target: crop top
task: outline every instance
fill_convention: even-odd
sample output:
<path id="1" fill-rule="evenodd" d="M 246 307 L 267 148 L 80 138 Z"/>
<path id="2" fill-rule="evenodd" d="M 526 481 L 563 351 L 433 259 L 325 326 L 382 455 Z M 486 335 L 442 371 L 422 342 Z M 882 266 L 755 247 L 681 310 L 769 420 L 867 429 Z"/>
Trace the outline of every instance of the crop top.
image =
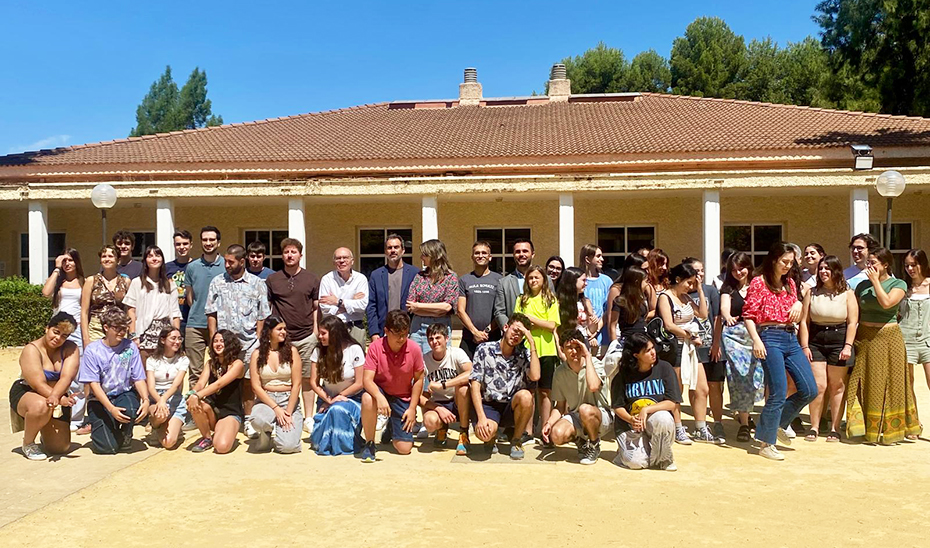
<path id="1" fill-rule="evenodd" d="M 815 289 L 812 291 L 809 311 L 811 322 L 818 325 L 837 325 L 846 323 L 847 319 L 847 297 L 845 291 L 838 294 L 834 294 L 823 289 Z"/>
<path id="2" fill-rule="evenodd" d="M 267 364 L 260 369 L 260 377 L 262 386 L 274 387 L 275 386 L 292 386 L 291 375 L 291 363 L 278 363 L 276 372 Z"/>
<path id="3" fill-rule="evenodd" d="M 855 291 L 856 296 L 859 303 L 860 313 L 860 322 L 875 323 L 897 323 L 897 314 L 900 303 L 888 309 L 882 308 L 877 299 L 874 286 L 870 280 L 866 280 L 859 283 Z M 880 283 L 886 293 L 890 293 L 892 289 L 898 288 L 906 292 L 907 290 L 906 283 L 900 279 L 890 277 Z"/>
<path id="4" fill-rule="evenodd" d="M 788 313 L 793 305 L 798 302 L 796 288 L 793 280 L 789 279 L 785 284 L 782 291 L 774 294 L 767 286 L 763 275 L 759 275 L 751 280 L 743 309 L 743 318 L 753 321 L 758 324 L 771 323 L 789 324 Z"/>

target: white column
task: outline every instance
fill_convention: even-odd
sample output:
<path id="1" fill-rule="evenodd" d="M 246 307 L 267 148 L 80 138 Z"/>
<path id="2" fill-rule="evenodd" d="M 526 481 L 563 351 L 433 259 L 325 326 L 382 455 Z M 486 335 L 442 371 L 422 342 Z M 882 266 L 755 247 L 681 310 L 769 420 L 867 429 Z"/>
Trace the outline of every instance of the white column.
<path id="1" fill-rule="evenodd" d="M 176 259 L 174 247 L 173 234 L 175 230 L 173 200 L 167 199 L 158 199 L 156 205 L 156 232 L 155 237 L 156 245 L 162 250 L 166 262 Z"/>
<path id="2" fill-rule="evenodd" d="M 305 211 L 305 206 L 303 198 L 290 198 L 288 205 L 288 237 L 296 239 L 304 245 L 305 251 L 300 260 L 300 267 L 306 268 L 306 256 L 308 245 L 306 238 Z"/>
<path id="3" fill-rule="evenodd" d="M 28 207 L 28 240 L 29 262 L 29 281 L 33 284 L 43 284 L 49 275 L 48 262 L 48 245 L 47 204 L 40 202 L 29 202 Z"/>
<path id="4" fill-rule="evenodd" d="M 438 200 L 436 196 L 422 196 L 422 241 L 426 241 L 432 239 L 438 239 L 439 235 L 438 230 Z"/>
<path id="5" fill-rule="evenodd" d="M 720 195 L 718 190 L 704 190 L 703 195 L 703 257 L 706 280 L 712 280 L 720 270 L 722 224 L 721 219 Z"/>
<path id="6" fill-rule="evenodd" d="M 559 253 L 564 262 L 566 267 L 574 266 L 575 249 L 573 196 L 571 193 L 563 193 L 559 195 Z"/>
<path id="7" fill-rule="evenodd" d="M 851 190 L 850 197 L 850 236 L 863 233 L 869 233 L 869 211 L 868 188 L 856 188 Z"/>

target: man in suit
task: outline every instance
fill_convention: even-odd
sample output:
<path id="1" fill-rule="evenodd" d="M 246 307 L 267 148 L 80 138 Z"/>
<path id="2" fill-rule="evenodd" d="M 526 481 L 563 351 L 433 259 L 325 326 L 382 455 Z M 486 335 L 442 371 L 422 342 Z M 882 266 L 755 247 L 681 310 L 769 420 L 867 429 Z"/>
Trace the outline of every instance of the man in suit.
<path id="1" fill-rule="evenodd" d="M 369 298 L 366 310 L 368 332 L 371 338 L 372 342 L 383 336 L 385 319 L 389 311 L 400 309 L 406 310 L 409 286 L 419 271 L 416 267 L 403 262 L 402 257 L 405 252 L 404 241 L 402 237 L 393 233 L 385 239 L 385 253 L 387 264 L 375 270 L 369 278 Z"/>

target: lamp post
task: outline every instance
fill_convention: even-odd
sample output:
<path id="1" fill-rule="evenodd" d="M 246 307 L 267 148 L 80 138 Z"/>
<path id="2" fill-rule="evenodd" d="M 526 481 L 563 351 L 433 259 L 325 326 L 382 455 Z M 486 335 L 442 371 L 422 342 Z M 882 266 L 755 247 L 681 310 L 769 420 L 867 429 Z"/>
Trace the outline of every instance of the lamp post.
<path id="1" fill-rule="evenodd" d="M 882 173 L 876 180 L 876 189 L 880 195 L 887 198 L 887 211 L 885 235 L 884 247 L 891 249 L 892 219 L 892 203 L 894 198 L 900 196 L 903 192 L 905 188 L 905 177 L 897 171 L 890 170 Z"/>
<path id="2" fill-rule="evenodd" d="M 117 191 L 110 185 L 102 182 L 94 187 L 91 194 L 91 199 L 94 206 L 100 209 L 102 218 L 102 245 L 106 245 L 107 241 L 107 219 L 106 215 L 107 209 L 112 208 L 115 204 L 117 200 Z"/>

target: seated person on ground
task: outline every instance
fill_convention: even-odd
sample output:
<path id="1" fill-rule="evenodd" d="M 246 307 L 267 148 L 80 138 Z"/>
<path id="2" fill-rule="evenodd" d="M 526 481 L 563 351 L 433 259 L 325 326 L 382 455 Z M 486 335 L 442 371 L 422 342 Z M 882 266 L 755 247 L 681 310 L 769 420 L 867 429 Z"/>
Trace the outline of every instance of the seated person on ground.
<path id="1" fill-rule="evenodd" d="M 527 388 L 530 383 L 535 384 L 540 379 L 540 365 L 534 342 L 530 334 L 531 322 L 524 314 L 514 313 L 505 327 L 501 341 L 481 343 L 475 353 L 472 372 L 469 378 L 475 428 L 475 433 L 491 453 L 497 452 L 496 439 L 498 429 L 513 424 L 515 435 L 511 442 L 510 458 L 517 460 L 524 458 L 524 449 L 518 438 L 526 429 L 533 415 L 534 405 L 532 394 Z"/>
<path id="2" fill-rule="evenodd" d="M 133 425 L 145 418 L 149 410 L 149 396 L 146 384 L 146 375 L 138 348 L 130 340 L 125 338 L 130 321 L 128 315 L 119 307 L 109 307 L 101 314 L 100 319 L 104 333 L 104 338 L 91 343 L 84 349 L 77 381 L 90 385 L 91 393 L 87 406 L 88 421 L 91 425 L 92 448 L 96 453 L 109 454 L 127 450 L 131 447 Z"/>
<path id="3" fill-rule="evenodd" d="M 388 313 L 385 323 L 385 336 L 369 345 L 364 366 L 364 384 L 365 392 L 362 397 L 362 420 L 365 444 L 361 455 L 363 462 L 375 462 L 374 434 L 378 414 L 390 416 L 387 426 L 395 450 L 401 454 L 409 454 L 413 445 L 413 430 L 416 423 L 417 407 L 423 388 L 423 377 L 424 367 L 422 354 L 419 345 L 408 339 L 410 323 L 409 315 L 400 309 Z"/>
<path id="4" fill-rule="evenodd" d="M 227 329 L 221 329 L 215 333 L 210 342 L 206 364 L 196 384 L 187 394 L 187 406 L 202 437 L 192 449 L 193 452 L 203 452 L 213 447 L 216 453 L 221 454 L 228 453 L 233 449 L 244 415 L 241 399 L 241 387 L 245 368 L 239 356 L 241 349 L 241 344 L 237 335 Z"/>
<path id="5" fill-rule="evenodd" d="M 361 402 L 363 387 L 365 352 L 360 343 L 350 336 L 347 325 L 337 316 L 328 316 L 319 323 L 319 343 L 310 354 L 310 386 L 318 397 L 317 413 L 313 417 L 313 427 L 311 437 L 311 447 L 320 455 L 340 455 L 353 454 L 362 448 L 357 434 L 361 418 Z"/>
<path id="6" fill-rule="evenodd" d="M 155 350 L 145 363 L 148 390 L 152 404 L 150 422 L 163 448 L 173 449 L 177 444 L 181 430 L 187 415 L 187 408 L 183 392 L 183 382 L 189 367 L 189 361 L 180 349 L 183 340 L 180 330 L 174 327 L 166 327 L 159 334 Z"/>
<path id="7" fill-rule="evenodd" d="M 24 347 L 19 360 L 22 375 L 13 384 L 10 390 L 11 422 L 13 432 L 24 431 L 22 448 L 24 456 L 31 460 L 43 460 L 47 458 L 47 453 L 60 454 L 67 452 L 70 446 L 70 432 L 71 408 L 76 398 L 70 394 L 69 386 L 78 372 L 80 355 L 76 344 L 67 340 L 77 326 L 75 319 L 66 312 L 60 312 L 51 317 L 41 338 L 29 343 Z M 41 447 L 34 441 L 41 432 Z"/>
<path id="8" fill-rule="evenodd" d="M 285 322 L 277 316 L 269 316 L 264 323 L 257 351 L 252 354 L 250 362 L 250 379 L 255 399 L 251 416 L 253 428 L 259 433 L 255 447 L 259 451 L 266 451 L 272 448 L 279 453 L 285 454 L 301 452 L 301 433 L 304 419 L 300 407 L 302 365 L 298 350 L 291 344 Z"/>
<path id="9" fill-rule="evenodd" d="M 468 394 L 469 377 L 472 370 L 472 363 L 464 349 L 448 347 L 449 333 L 445 324 L 435 323 L 428 327 L 426 335 L 431 350 L 424 358 L 428 384 L 420 400 L 423 414 L 423 423 L 429 433 L 436 432 L 435 445 L 445 446 L 449 425 L 458 420 L 460 428 L 459 440 L 456 450 L 457 455 L 467 455 L 470 401 Z"/>
<path id="10" fill-rule="evenodd" d="M 625 429 L 618 437 L 618 454 L 614 462 L 624 467 L 632 469 L 654 468 L 666 470 L 676 470 L 672 450 L 676 423 L 671 413 L 682 400 L 675 371 L 668 362 L 657 359 L 655 344 L 646 333 L 634 333 L 626 341 L 619 370 L 611 385 L 612 404 L 616 415 L 620 418 Z"/>
<path id="11" fill-rule="evenodd" d="M 595 363 L 587 347 L 585 337 L 576 329 L 566 329 L 558 334 L 565 360 L 556 370 L 553 376 L 552 397 L 555 407 L 547 422 L 543 426 L 542 434 L 545 441 L 558 445 L 576 441 L 581 464 L 594 464 L 600 454 L 600 439 L 613 431 L 613 423 L 609 400 L 609 388 L 606 375 L 600 363 Z"/>

